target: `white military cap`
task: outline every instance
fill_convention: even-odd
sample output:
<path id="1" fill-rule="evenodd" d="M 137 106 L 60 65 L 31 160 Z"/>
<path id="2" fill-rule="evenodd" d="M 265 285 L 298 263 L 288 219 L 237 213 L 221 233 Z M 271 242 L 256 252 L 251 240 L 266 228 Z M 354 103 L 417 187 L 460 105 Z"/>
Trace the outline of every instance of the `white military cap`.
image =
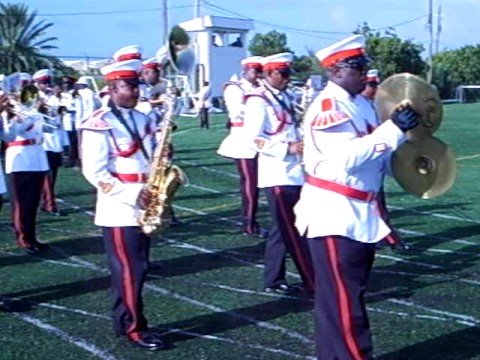
<path id="1" fill-rule="evenodd" d="M 142 66 L 142 68 L 157 69 L 161 67 L 161 63 L 158 61 L 156 57 L 153 57 L 143 61 Z"/>
<path id="2" fill-rule="evenodd" d="M 367 73 L 367 82 L 379 82 L 380 80 L 378 74 L 379 74 L 378 69 L 370 69 Z"/>
<path id="3" fill-rule="evenodd" d="M 29 73 L 21 72 L 19 74 L 19 79 L 23 82 L 28 83 L 32 81 L 32 77 Z"/>
<path id="4" fill-rule="evenodd" d="M 113 56 L 113 59 L 118 62 L 119 61 L 131 60 L 136 59 L 141 59 L 142 57 L 142 53 L 143 51 L 141 47 L 137 45 L 129 45 L 124 47 L 123 47 L 115 52 Z"/>
<path id="5" fill-rule="evenodd" d="M 288 52 L 280 53 L 265 57 L 261 61 L 264 71 L 289 69 L 293 60 L 293 54 Z"/>
<path id="6" fill-rule="evenodd" d="M 34 73 L 32 77 L 33 80 L 39 82 L 43 81 L 47 81 L 51 80 L 52 76 L 52 71 L 49 69 L 41 69 Z"/>
<path id="7" fill-rule="evenodd" d="M 247 69 L 250 68 L 262 69 L 262 65 L 261 60 L 264 58 L 261 56 L 253 56 L 243 59 L 241 62 L 242 67 Z"/>
<path id="8" fill-rule="evenodd" d="M 103 67 L 100 70 L 105 80 L 110 81 L 108 80 L 127 79 L 138 79 L 140 70 L 142 65 L 142 61 L 133 59 L 135 60 L 129 60 L 117 62 Z"/>
<path id="9" fill-rule="evenodd" d="M 76 83 L 77 84 L 84 85 L 88 85 L 88 81 L 85 79 L 88 79 L 84 76 L 80 76 Z"/>
<path id="10" fill-rule="evenodd" d="M 340 61 L 350 58 L 355 57 L 361 56 L 365 56 L 365 39 L 363 35 L 353 35 L 349 37 L 342 40 L 319 51 L 315 54 L 318 59 L 323 67 L 329 67 Z"/>

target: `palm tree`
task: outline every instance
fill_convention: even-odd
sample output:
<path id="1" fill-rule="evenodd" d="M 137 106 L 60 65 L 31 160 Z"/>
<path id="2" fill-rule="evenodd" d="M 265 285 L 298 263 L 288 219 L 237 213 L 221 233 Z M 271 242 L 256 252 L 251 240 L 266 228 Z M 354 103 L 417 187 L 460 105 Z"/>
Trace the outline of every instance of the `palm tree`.
<path id="1" fill-rule="evenodd" d="M 45 37 L 46 30 L 50 28 L 53 24 L 42 20 L 37 22 L 37 11 L 29 12 L 28 7 L 22 4 L 6 4 L 0 3 L 0 70 L 7 74 L 18 71 L 33 72 L 43 67 L 51 67 L 60 61 L 55 57 L 44 53 L 46 51 L 57 48 L 56 46 L 49 44 L 58 38 L 55 37 Z"/>

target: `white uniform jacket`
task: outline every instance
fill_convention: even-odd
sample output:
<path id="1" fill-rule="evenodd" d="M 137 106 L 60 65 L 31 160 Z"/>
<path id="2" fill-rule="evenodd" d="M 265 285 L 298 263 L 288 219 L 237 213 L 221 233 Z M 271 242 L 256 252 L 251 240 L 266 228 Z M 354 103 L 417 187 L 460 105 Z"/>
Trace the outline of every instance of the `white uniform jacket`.
<path id="1" fill-rule="evenodd" d="M 131 130 L 137 129 L 148 158 L 143 153 L 140 147 L 120 121 L 112 112 L 110 108 L 106 107 L 95 111 L 91 118 L 80 125 L 81 134 L 82 169 L 85 177 L 97 190 L 97 198 L 95 224 L 99 226 L 113 227 L 120 226 L 139 226 L 137 221 L 139 210 L 136 203 L 140 191 L 144 185 L 150 169 L 150 159 L 152 155 L 152 133 L 149 126 L 149 118 L 135 109 L 118 108 Z M 133 119 L 129 117 L 131 112 Z"/>
<path id="2" fill-rule="evenodd" d="M 66 107 L 67 108 L 67 112 L 63 117 L 63 129 L 68 132 L 72 131 L 74 127 L 76 110 L 75 107 L 75 99 L 73 98 L 72 91 L 67 91 L 69 92 L 62 92 L 61 97 L 62 95 L 62 105 Z"/>
<path id="3" fill-rule="evenodd" d="M 245 121 L 250 121 L 245 118 L 245 94 L 252 93 L 255 89 L 251 83 L 243 78 L 236 82 L 227 83 L 224 92 L 224 98 L 228 111 L 230 124 L 231 126 L 229 135 L 223 140 L 217 152 L 218 154 L 229 158 L 238 159 L 251 159 L 255 157 L 257 153 L 251 146 L 252 138 L 250 138 L 251 134 L 248 134 L 244 125 Z"/>
<path id="4" fill-rule="evenodd" d="M 75 125 L 77 129 L 82 122 L 88 119 L 92 114 L 95 110 L 96 103 L 95 99 L 95 95 L 93 91 L 89 88 L 83 88 L 78 90 L 78 95 L 74 98 L 76 114 L 75 112 Z"/>
<path id="5" fill-rule="evenodd" d="M 62 104 L 61 99 L 53 95 L 48 97 L 46 103 L 52 111 L 49 112 L 50 119 L 44 119 L 45 123 L 44 128 L 44 135 L 43 133 L 44 140 L 42 145 L 45 151 L 55 152 L 59 153 L 63 152 L 63 147 L 69 145 L 65 141 L 66 137 L 62 128 L 62 122 L 60 117 L 57 113 L 58 109 Z"/>
<path id="6" fill-rule="evenodd" d="M 405 135 L 390 119 L 378 126 L 377 116 L 372 106 L 366 98 L 361 95 L 352 97 L 344 89 L 329 81 L 326 87 L 313 102 L 306 115 L 304 123 L 304 162 L 307 180 L 302 190 L 300 199 L 295 208 L 297 230 L 309 238 L 332 235 L 344 236 L 365 243 L 377 242 L 386 236 L 391 231 L 382 219 L 377 208 L 375 195 L 381 187 L 384 175 L 388 172 L 392 152 L 407 139 Z M 324 185 L 318 186 L 318 180 L 313 186 L 310 176 L 335 187 L 327 190 Z M 363 201 L 358 198 L 358 191 L 365 195 Z"/>
<path id="7" fill-rule="evenodd" d="M 16 117 L 10 120 L 3 116 L 4 136 L 4 140 L 6 141 L 5 168 L 7 175 L 13 172 L 36 171 L 48 171 L 49 167 L 45 151 L 42 146 L 43 138 L 43 130 L 44 122 L 43 118 L 40 114 L 37 114 L 26 117 L 22 117 L 20 120 Z"/>
<path id="8" fill-rule="evenodd" d="M 249 119 L 245 124 L 245 130 L 250 141 L 251 148 L 259 153 L 258 162 L 258 188 L 286 185 L 300 185 L 304 184 L 304 178 L 300 155 L 288 153 L 289 143 L 301 140 L 299 130 L 293 117 L 292 98 L 292 94 L 274 89 L 265 84 L 246 96 L 245 119 Z M 283 101 L 287 109 L 283 108 L 277 99 Z"/>

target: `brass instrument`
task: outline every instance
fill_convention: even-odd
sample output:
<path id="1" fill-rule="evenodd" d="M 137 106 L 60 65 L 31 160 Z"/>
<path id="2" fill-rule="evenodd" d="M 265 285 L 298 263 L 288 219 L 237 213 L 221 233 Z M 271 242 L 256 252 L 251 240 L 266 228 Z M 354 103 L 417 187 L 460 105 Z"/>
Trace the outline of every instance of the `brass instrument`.
<path id="1" fill-rule="evenodd" d="M 11 108 L 7 111 L 16 116 L 15 120 L 9 120 L 12 121 L 22 122 L 26 118 L 32 116 L 38 116 L 44 119 L 45 121 L 43 125 L 52 129 L 58 129 L 58 126 L 55 125 L 56 119 L 44 113 L 49 111 L 49 106 L 44 103 L 40 98 L 38 88 L 30 84 L 23 87 L 18 97 L 18 101 L 12 97 L 10 101 Z"/>
<path id="2" fill-rule="evenodd" d="M 394 178 L 403 189 L 416 196 L 427 199 L 441 195 L 453 186 L 456 175 L 456 168 L 455 157 L 449 147 L 432 135 L 440 126 L 443 115 L 442 104 L 436 89 L 419 77 L 408 73 L 394 75 L 384 80 L 380 85 L 377 92 L 375 101 L 381 121 L 386 121 L 398 106 L 407 103 L 419 114 L 419 125 L 407 132 L 408 140 L 395 151 L 392 158 L 392 169 Z"/>
<path id="3" fill-rule="evenodd" d="M 180 186 L 186 184 L 188 180 L 184 172 L 177 166 L 172 164 L 169 155 L 172 129 L 174 125 L 171 121 L 173 106 L 173 99 L 163 101 L 167 109 L 165 116 L 167 123 L 162 129 L 161 135 L 154 153 L 149 176 L 147 182 L 146 187 L 152 195 L 152 200 L 147 209 L 141 210 L 138 220 L 141 228 L 144 233 L 148 235 L 152 235 L 160 232 L 168 224 L 171 219 L 171 213 L 170 209 L 172 200 L 175 193 Z"/>
<path id="4" fill-rule="evenodd" d="M 420 115 L 419 122 L 419 126 L 409 131 L 407 134 L 410 138 L 421 138 L 431 136 L 440 126 L 443 115 L 443 109 L 441 100 L 436 89 L 431 85 L 421 78 L 415 75 L 407 73 L 402 73 L 393 75 L 384 80 L 380 85 L 375 96 L 375 103 L 381 120 L 384 121 L 389 118 L 393 109 L 404 100 L 408 101 L 416 112 Z"/>
<path id="5" fill-rule="evenodd" d="M 179 187 L 188 183 L 188 179 L 184 172 L 177 166 L 173 165 L 169 156 L 171 141 L 171 135 L 175 125 L 172 121 L 175 101 L 175 96 L 163 96 L 163 105 L 165 109 L 164 122 L 166 124 L 162 129 L 157 146 L 154 152 L 151 170 L 145 186 L 153 196 L 148 208 L 141 210 L 138 219 L 139 224 L 143 232 L 148 235 L 159 233 L 169 222 L 171 218 L 171 209 L 173 197 Z M 177 62 L 180 57 L 173 51 L 177 50 L 171 33 L 169 37 L 170 48 L 170 53 L 168 56 L 172 63 L 172 67 L 177 70 L 184 69 L 187 64 L 180 64 Z M 180 30 L 176 30 L 177 36 Z M 186 47 L 182 47 L 183 52 Z"/>

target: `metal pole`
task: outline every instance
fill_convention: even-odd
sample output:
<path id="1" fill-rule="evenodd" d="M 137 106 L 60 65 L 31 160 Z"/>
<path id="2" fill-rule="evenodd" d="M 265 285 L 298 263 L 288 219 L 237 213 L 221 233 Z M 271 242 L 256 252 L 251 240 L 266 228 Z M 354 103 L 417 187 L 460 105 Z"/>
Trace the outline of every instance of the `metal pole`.
<path id="1" fill-rule="evenodd" d="M 432 82 L 433 68 L 433 9 L 432 0 L 429 0 L 429 4 L 428 23 L 428 27 L 430 35 L 429 50 L 429 56 L 428 63 L 429 67 L 427 75 L 427 82 L 430 83 Z"/>
<path id="2" fill-rule="evenodd" d="M 194 18 L 196 18 L 200 17 L 200 0 L 195 0 L 194 5 Z"/>
<path id="3" fill-rule="evenodd" d="M 163 31 L 163 37 L 162 42 L 163 44 L 167 43 L 168 31 L 168 15 L 167 4 L 167 0 L 162 0 L 162 11 Z"/>

